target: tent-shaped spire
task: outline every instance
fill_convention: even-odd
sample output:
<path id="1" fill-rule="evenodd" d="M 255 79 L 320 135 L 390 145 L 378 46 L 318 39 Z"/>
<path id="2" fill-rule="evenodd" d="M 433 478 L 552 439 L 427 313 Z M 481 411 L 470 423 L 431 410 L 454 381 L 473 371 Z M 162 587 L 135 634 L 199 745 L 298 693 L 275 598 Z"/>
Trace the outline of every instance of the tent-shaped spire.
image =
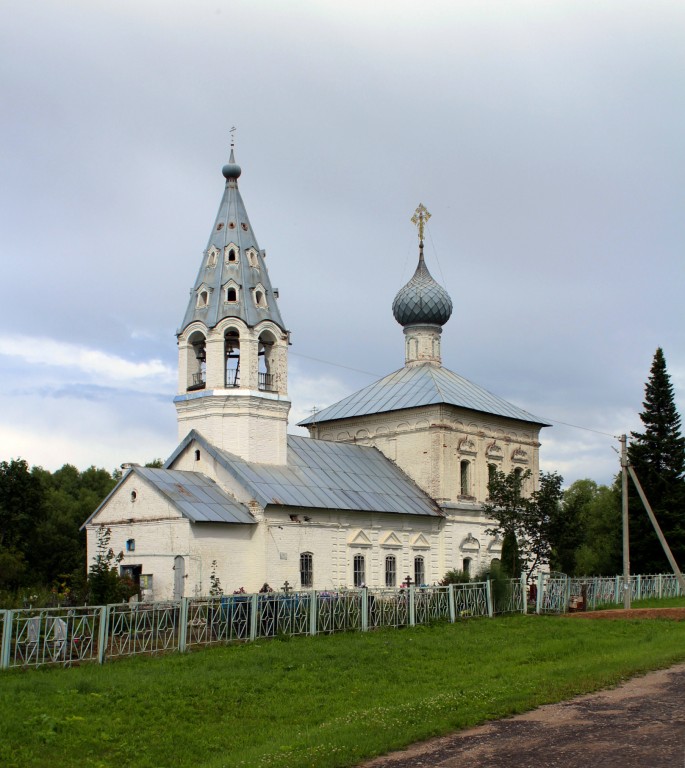
<path id="1" fill-rule="evenodd" d="M 226 180 L 225 189 L 200 267 L 180 329 L 179 334 L 194 321 L 200 321 L 209 329 L 213 328 L 223 319 L 229 317 L 240 318 L 251 328 L 265 320 L 271 320 L 282 329 L 286 330 L 280 314 L 265 264 L 265 252 L 260 250 L 236 182 L 241 174 L 241 167 L 236 164 L 233 149 L 228 163 L 221 170 Z"/>

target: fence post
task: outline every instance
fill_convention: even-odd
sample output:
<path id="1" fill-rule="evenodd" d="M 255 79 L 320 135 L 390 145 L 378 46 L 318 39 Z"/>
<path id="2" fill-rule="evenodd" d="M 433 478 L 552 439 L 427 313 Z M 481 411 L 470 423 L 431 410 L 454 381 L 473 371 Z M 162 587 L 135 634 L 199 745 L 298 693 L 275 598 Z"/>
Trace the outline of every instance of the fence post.
<path id="1" fill-rule="evenodd" d="M 101 606 L 99 609 L 99 620 L 100 622 L 98 630 L 98 663 L 103 664 L 107 657 L 107 647 L 109 631 L 109 606 Z"/>
<path id="2" fill-rule="evenodd" d="M 312 590 L 310 597 L 310 620 L 309 633 L 313 636 L 317 634 L 317 594 L 315 590 Z"/>
<path id="3" fill-rule="evenodd" d="M 254 592 L 251 596 L 250 624 L 249 635 L 250 641 L 255 641 L 257 636 L 257 618 L 259 599 L 259 594 Z"/>
<path id="4" fill-rule="evenodd" d="M 637 575 L 637 589 L 636 600 L 640 600 L 642 596 L 642 579 L 641 575 Z"/>
<path id="5" fill-rule="evenodd" d="M 494 613 L 494 609 L 492 595 L 491 582 L 489 579 L 485 582 L 486 586 L 486 598 L 488 613 L 489 618 L 493 618 Z"/>
<path id="6" fill-rule="evenodd" d="M 527 614 L 528 606 L 528 599 L 527 582 L 525 574 L 522 573 L 520 577 L 521 588 L 522 600 L 522 612 L 524 615 Z"/>
<path id="7" fill-rule="evenodd" d="M 365 632 L 368 631 L 368 587 L 362 587 L 361 592 L 361 631 Z"/>
<path id="8" fill-rule="evenodd" d="M 186 651 L 187 643 L 188 610 L 189 598 L 184 597 L 180 599 L 179 614 L 178 641 L 178 650 L 182 653 Z"/>
<path id="9" fill-rule="evenodd" d="M 536 614 L 542 614 L 543 600 L 544 575 L 541 571 L 537 576 L 537 584 L 536 607 Z"/>
<path id="10" fill-rule="evenodd" d="M 614 603 L 618 603 L 622 602 L 622 597 L 620 587 L 621 581 L 621 577 L 617 575 L 615 578 L 615 588 Z"/>
<path id="11" fill-rule="evenodd" d="M 456 618 L 456 611 L 454 589 L 455 584 L 450 584 L 448 587 L 448 598 L 449 608 L 450 622 L 455 624 Z"/>
<path id="12" fill-rule="evenodd" d="M 415 626 L 415 585 L 410 583 L 409 590 L 409 626 Z"/>
<path id="13" fill-rule="evenodd" d="M 3 630 L 0 648 L 0 669 L 7 669 L 10 663 L 11 637 L 12 637 L 13 611 L 11 610 L 7 610 L 2 612 L 4 613 Z"/>

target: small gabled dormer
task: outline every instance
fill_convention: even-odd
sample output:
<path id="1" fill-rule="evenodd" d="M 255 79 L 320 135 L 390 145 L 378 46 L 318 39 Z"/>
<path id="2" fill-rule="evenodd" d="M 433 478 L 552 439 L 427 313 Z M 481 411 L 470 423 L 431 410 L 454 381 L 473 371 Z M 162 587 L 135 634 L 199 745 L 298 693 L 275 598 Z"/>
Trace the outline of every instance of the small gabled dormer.
<path id="1" fill-rule="evenodd" d="M 260 309 L 268 309 L 268 305 L 266 295 L 266 291 L 262 283 L 258 283 L 254 288 L 252 292 L 253 300 L 256 307 Z"/>
<path id="2" fill-rule="evenodd" d="M 240 288 L 234 279 L 230 279 L 222 288 L 224 304 L 238 304 L 240 300 Z"/>
<path id="3" fill-rule="evenodd" d="M 258 251 L 254 248 L 248 248 L 246 252 L 246 256 L 250 267 L 259 270 Z"/>
<path id="4" fill-rule="evenodd" d="M 240 249 L 234 242 L 230 242 L 224 249 L 224 260 L 227 265 L 232 266 L 238 266 L 240 259 Z"/>
<path id="5" fill-rule="evenodd" d="M 213 289 L 209 286 L 203 283 L 199 287 L 196 292 L 196 305 L 197 309 L 206 309 L 209 305 L 211 296 Z"/>
<path id="6" fill-rule="evenodd" d="M 206 264 L 207 268 L 212 268 L 216 267 L 219 255 L 219 251 L 216 247 L 212 245 L 207 251 L 207 259 Z"/>

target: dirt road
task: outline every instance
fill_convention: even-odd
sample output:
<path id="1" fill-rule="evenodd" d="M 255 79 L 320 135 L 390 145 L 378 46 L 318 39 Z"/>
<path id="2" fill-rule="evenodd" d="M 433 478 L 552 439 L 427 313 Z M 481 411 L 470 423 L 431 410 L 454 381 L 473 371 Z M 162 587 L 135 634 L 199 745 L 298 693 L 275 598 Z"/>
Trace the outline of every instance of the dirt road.
<path id="1" fill-rule="evenodd" d="M 630 680 L 617 688 L 579 697 L 566 702 L 541 707 L 531 712 L 414 745 L 409 748 L 363 764 L 363 768 L 512 768 L 551 768 L 556 766 L 570 768 L 685 768 L 685 663 Z"/>

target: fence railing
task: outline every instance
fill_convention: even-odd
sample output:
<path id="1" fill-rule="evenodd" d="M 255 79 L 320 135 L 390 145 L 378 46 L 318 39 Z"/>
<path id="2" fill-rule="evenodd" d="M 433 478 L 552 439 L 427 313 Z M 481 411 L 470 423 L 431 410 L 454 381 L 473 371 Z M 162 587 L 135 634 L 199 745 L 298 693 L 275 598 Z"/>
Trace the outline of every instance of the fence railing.
<path id="1" fill-rule="evenodd" d="M 184 599 L 176 601 L 67 608 L 0 610 L 0 669 L 79 664 L 136 655 L 148 655 L 279 636 L 308 635 L 402 627 L 511 613 L 566 613 L 573 597 L 584 596 L 586 610 L 623 602 L 624 578 L 572 578 L 542 573 L 529 585 L 524 577 L 518 579 L 400 589 L 367 589 L 248 594 Z M 674 575 L 631 576 L 630 585 L 632 599 L 676 597 L 683 593 Z"/>
<path id="2" fill-rule="evenodd" d="M 470 616 L 492 616 L 488 582 L 472 584 L 385 590 L 307 591 L 284 593 L 244 594 L 152 603 L 132 603 L 76 608 L 27 609 L 0 611 L 0 669 L 49 665 L 70 665 L 136 655 L 149 655 L 211 645 L 281 636 L 313 635 L 430 623 L 436 621 L 453 621 Z"/>

